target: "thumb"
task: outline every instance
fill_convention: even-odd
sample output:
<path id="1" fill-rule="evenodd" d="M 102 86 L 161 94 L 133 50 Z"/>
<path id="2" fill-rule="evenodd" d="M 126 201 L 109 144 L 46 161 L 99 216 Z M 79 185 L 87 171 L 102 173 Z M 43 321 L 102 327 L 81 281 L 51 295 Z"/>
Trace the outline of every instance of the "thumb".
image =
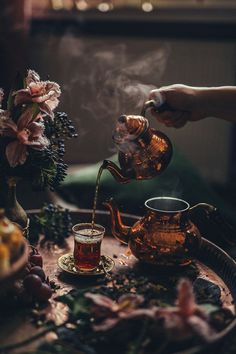
<path id="1" fill-rule="evenodd" d="M 151 91 L 150 90 L 149 99 L 150 99 L 154 100 L 158 106 L 161 106 L 164 102 L 165 104 L 166 98 L 164 91 L 160 89 L 155 89 Z"/>

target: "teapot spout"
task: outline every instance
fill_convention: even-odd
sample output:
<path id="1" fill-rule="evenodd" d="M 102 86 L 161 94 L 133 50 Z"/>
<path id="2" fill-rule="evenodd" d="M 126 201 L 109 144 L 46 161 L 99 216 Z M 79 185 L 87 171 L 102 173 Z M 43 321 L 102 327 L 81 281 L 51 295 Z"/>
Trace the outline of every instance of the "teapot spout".
<path id="1" fill-rule="evenodd" d="M 113 162 L 109 160 L 104 160 L 102 166 L 103 169 L 108 169 L 106 170 L 110 171 L 110 172 L 117 182 L 121 184 L 125 184 L 129 182 L 130 180 L 130 178 L 124 175 L 121 169 Z"/>
<path id="2" fill-rule="evenodd" d="M 114 237 L 118 239 L 121 243 L 128 244 L 130 233 L 131 227 L 127 226 L 122 223 L 120 212 L 116 204 L 113 199 L 112 197 L 111 199 L 103 203 L 104 206 L 110 211 L 112 228 L 112 233 Z"/>

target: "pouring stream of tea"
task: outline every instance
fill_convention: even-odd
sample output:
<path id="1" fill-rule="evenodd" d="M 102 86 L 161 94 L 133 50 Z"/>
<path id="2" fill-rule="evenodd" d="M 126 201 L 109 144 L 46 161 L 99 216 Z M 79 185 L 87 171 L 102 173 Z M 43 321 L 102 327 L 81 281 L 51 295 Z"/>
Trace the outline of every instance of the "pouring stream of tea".
<path id="1" fill-rule="evenodd" d="M 92 218 L 92 234 L 93 232 L 95 221 L 95 216 L 97 203 L 99 187 L 100 183 L 101 176 L 104 169 L 104 168 L 102 165 L 99 169 L 97 176 L 96 183 L 94 199 L 93 203 Z"/>

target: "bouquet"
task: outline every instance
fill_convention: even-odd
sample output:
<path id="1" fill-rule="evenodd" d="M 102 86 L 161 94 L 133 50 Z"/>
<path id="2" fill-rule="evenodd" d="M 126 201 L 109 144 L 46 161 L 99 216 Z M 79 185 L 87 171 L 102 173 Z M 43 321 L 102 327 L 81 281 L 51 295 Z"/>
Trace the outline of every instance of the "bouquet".
<path id="1" fill-rule="evenodd" d="M 61 92 L 60 87 L 57 83 L 49 81 L 41 81 L 39 76 L 34 70 L 28 70 L 26 77 L 22 78 L 17 78 L 15 85 L 10 92 L 8 97 L 5 97 L 2 89 L 0 89 L 0 178 L 4 180 L 11 178 L 27 178 L 35 189 L 41 189 L 48 187 L 52 190 L 56 189 L 66 174 L 67 165 L 63 162 L 63 156 L 65 152 L 65 139 L 72 138 L 77 136 L 74 126 L 65 113 L 61 112 L 53 112 L 58 105 Z"/>

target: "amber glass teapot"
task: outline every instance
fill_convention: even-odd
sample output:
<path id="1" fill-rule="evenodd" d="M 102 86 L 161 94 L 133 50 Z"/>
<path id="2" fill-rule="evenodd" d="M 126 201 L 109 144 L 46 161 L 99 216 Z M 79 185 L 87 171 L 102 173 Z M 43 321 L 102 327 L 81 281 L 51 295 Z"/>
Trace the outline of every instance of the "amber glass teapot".
<path id="1" fill-rule="evenodd" d="M 199 247 L 201 240 L 201 236 L 197 227 L 191 220 L 191 213 L 197 209 L 202 209 L 222 230 L 230 231 L 229 225 L 224 224 L 222 219 L 217 209 L 213 206 L 203 203 L 198 204 L 192 207 L 185 201 L 181 199 L 169 197 L 158 197 L 150 199 L 145 202 L 146 214 L 131 227 L 124 225 L 122 222 L 120 213 L 115 203 L 112 199 L 104 203 L 111 213 L 112 225 L 112 233 L 122 243 L 128 244 L 133 255 L 140 260 L 144 262 L 161 266 L 183 266 L 191 263 L 191 252 L 195 250 Z M 235 236 L 233 232 L 226 240 L 228 244 L 235 244 Z"/>
<path id="2" fill-rule="evenodd" d="M 120 183 L 128 183 L 131 179 L 141 180 L 153 178 L 165 170 L 171 160 L 172 154 L 172 144 L 165 134 L 155 129 L 149 127 L 149 123 L 145 116 L 146 110 L 152 107 L 157 111 L 172 110 L 165 102 L 161 104 L 153 100 L 145 102 L 140 116 L 134 115 L 122 115 L 118 120 L 113 135 L 113 140 L 118 149 L 118 156 L 120 167 L 111 161 L 107 160 L 104 160 L 102 167 L 109 170 L 115 179 Z"/>

